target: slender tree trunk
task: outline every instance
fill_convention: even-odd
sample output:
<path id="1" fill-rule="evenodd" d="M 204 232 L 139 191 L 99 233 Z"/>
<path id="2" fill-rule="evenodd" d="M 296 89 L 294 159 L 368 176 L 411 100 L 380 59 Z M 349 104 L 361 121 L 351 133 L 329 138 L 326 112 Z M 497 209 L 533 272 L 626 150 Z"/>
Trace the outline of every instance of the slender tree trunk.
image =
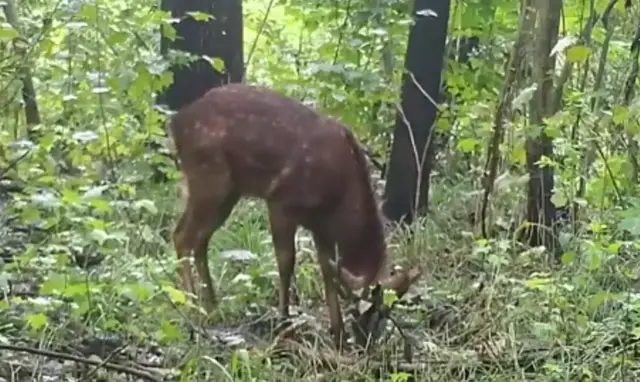
<path id="1" fill-rule="evenodd" d="M 35 89 L 33 82 L 29 60 L 24 60 L 19 70 L 22 83 L 22 96 L 25 107 L 25 117 L 28 126 L 38 125 L 41 122 Z M 14 0 L 6 0 L 4 6 L 4 10 L 7 21 L 16 30 L 20 31 L 21 29 L 17 14 L 16 6 Z M 21 49 L 17 49 L 21 55 L 27 54 Z"/>
<path id="2" fill-rule="evenodd" d="M 527 231 L 529 244 L 533 246 L 543 245 L 551 252 L 558 254 L 560 250 L 555 231 L 555 208 L 551 200 L 554 185 L 553 170 L 550 166 L 542 166 L 540 162 L 545 157 L 553 159 L 553 144 L 551 139 L 546 135 L 543 128 L 537 137 L 528 138 L 526 142 L 527 162 L 530 177 L 528 188 L 527 215 L 529 225 Z M 555 56 L 550 56 L 551 51 L 557 40 L 559 28 L 560 15 L 562 7 L 562 0 L 537 0 L 537 10 L 534 63 L 533 70 L 533 78 L 538 87 L 531 102 L 530 123 L 533 128 L 540 126 L 544 127 L 544 119 L 552 115 L 554 111 L 554 100 L 553 73 L 555 66 Z"/>

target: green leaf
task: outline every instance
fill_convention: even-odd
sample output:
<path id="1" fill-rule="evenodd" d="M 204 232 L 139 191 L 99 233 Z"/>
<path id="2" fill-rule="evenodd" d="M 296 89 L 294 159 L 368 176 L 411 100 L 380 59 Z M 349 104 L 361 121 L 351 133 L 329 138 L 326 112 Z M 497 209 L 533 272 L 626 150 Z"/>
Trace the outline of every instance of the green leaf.
<path id="1" fill-rule="evenodd" d="M 143 302 L 149 300 L 152 296 L 152 285 L 145 283 L 138 283 L 129 285 L 123 289 L 122 293 L 126 295 L 130 298 L 139 302 Z"/>
<path id="2" fill-rule="evenodd" d="M 198 11 L 189 11 L 191 12 L 186 12 L 187 15 L 191 17 L 195 20 L 199 22 L 205 22 L 209 20 L 214 20 L 215 18 L 213 15 L 206 13 Z"/>
<path id="3" fill-rule="evenodd" d="M 514 164 L 518 164 L 523 165 L 526 163 L 526 151 L 523 145 L 516 145 L 518 146 L 514 147 L 511 153 L 511 160 Z"/>
<path id="4" fill-rule="evenodd" d="M 145 210 L 151 214 L 154 215 L 158 213 L 158 210 L 154 202 L 150 200 L 146 199 L 142 199 L 135 202 L 133 206 L 136 210 L 144 209 Z"/>
<path id="5" fill-rule="evenodd" d="M 182 339 L 182 334 L 177 326 L 170 322 L 165 320 L 161 322 L 161 328 L 160 326 L 159 336 L 161 340 L 168 341 L 178 340 Z"/>
<path id="6" fill-rule="evenodd" d="M 171 41 L 175 41 L 175 40 L 177 36 L 177 32 L 175 28 L 171 23 L 167 22 L 168 23 L 163 24 L 161 29 L 162 35 L 166 38 Z"/>
<path id="7" fill-rule="evenodd" d="M 619 228 L 620 228 L 635 236 L 640 236 L 640 217 L 630 217 L 623 219 L 619 224 Z"/>
<path id="8" fill-rule="evenodd" d="M 87 190 L 82 196 L 83 201 L 84 200 L 89 200 L 99 198 L 104 194 L 102 193 L 110 187 L 108 185 L 104 185 L 102 186 L 92 187 Z"/>
<path id="9" fill-rule="evenodd" d="M 391 381 L 394 382 L 407 382 L 411 376 L 409 373 L 403 372 L 396 372 L 398 373 L 393 373 L 391 376 Z"/>
<path id="10" fill-rule="evenodd" d="M 80 7 L 80 11 L 77 14 L 78 17 L 94 24 L 97 20 L 98 11 L 96 6 L 91 4 L 85 3 Z"/>
<path id="11" fill-rule="evenodd" d="M 551 201 L 554 205 L 556 207 L 562 207 L 566 205 L 568 201 L 567 199 L 562 192 L 554 192 L 552 196 L 551 197 Z"/>
<path id="12" fill-rule="evenodd" d="M 535 277 L 526 281 L 526 286 L 531 289 L 541 290 L 545 290 L 547 286 L 553 283 L 553 279 L 548 277 Z"/>
<path id="13" fill-rule="evenodd" d="M 389 290 L 385 290 L 384 293 L 383 298 L 383 302 L 385 306 L 391 307 L 395 302 L 399 300 L 399 299 L 395 291 Z"/>
<path id="14" fill-rule="evenodd" d="M 0 41 L 9 41 L 19 36 L 19 32 L 8 23 L 4 22 L 0 24 Z"/>
<path id="15" fill-rule="evenodd" d="M 601 291 L 592 296 L 591 297 L 588 302 L 589 309 L 593 312 L 599 308 L 607 302 L 612 301 L 616 301 L 620 299 L 618 295 L 609 292 Z"/>
<path id="16" fill-rule="evenodd" d="M 459 150 L 463 153 L 468 153 L 473 152 L 476 147 L 480 145 L 480 140 L 473 138 L 466 138 L 461 140 L 460 140 L 457 145 Z"/>
<path id="17" fill-rule="evenodd" d="M 71 298 L 78 296 L 85 296 L 88 294 L 89 290 L 88 285 L 85 283 L 76 283 L 72 284 L 68 284 L 64 290 L 63 296 Z"/>
<path id="18" fill-rule="evenodd" d="M 32 329 L 39 330 L 47 326 L 48 324 L 48 318 L 45 314 L 41 313 L 39 313 L 35 314 L 27 315 L 26 320 L 28 324 Z"/>
<path id="19" fill-rule="evenodd" d="M 103 245 L 105 241 L 109 239 L 109 235 L 103 230 L 99 229 L 93 229 L 90 234 L 90 238 L 98 243 L 99 245 Z"/>
<path id="20" fill-rule="evenodd" d="M 561 126 L 552 125 L 550 124 L 544 127 L 544 134 L 548 137 L 552 139 L 554 139 L 558 138 L 562 136 L 562 131 L 560 127 Z"/>
<path id="21" fill-rule="evenodd" d="M 41 285 L 39 289 L 39 293 L 43 295 L 50 295 L 62 292 L 65 288 L 66 282 L 65 278 L 61 275 L 54 274 L 54 275 L 49 276 L 49 278 Z"/>
<path id="22" fill-rule="evenodd" d="M 99 199 L 93 199 L 90 203 L 91 206 L 98 212 L 107 214 L 112 212 L 113 210 L 110 205 L 108 201 Z"/>
<path id="23" fill-rule="evenodd" d="M 141 240 L 145 242 L 152 243 L 154 242 L 155 238 L 155 237 L 152 230 L 149 226 L 145 225 L 142 228 L 140 235 Z"/>
<path id="24" fill-rule="evenodd" d="M 61 192 L 62 196 L 62 200 L 65 204 L 70 205 L 75 205 L 80 203 L 81 202 L 81 198 L 79 194 L 74 190 L 68 188 L 64 188 Z"/>
<path id="25" fill-rule="evenodd" d="M 202 58 L 209 62 L 216 70 L 220 72 L 224 72 L 225 68 L 225 65 L 224 60 L 218 57 L 213 57 L 213 58 L 203 54 Z"/>
<path id="26" fill-rule="evenodd" d="M 595 11 L 600 14 L 602 14 L 606 9 L 610 1 L 611 0 L 597 0 L 595 7 Z"/>
<path id="27" fill-rule="evenodd" d="M 28 225 L 38 223 L 41 219 L 41 217 L 40 212 L 38 208 L 32 205 L 28 205 L 21 211 L 20 215 L 22 222 Z"/>
<path id="28" fill-rule="evenodd" d="M 614 3 L 614 8 L 620 12 L 621 13 L 625 13 L 626 9 L 626 5 L 624 4 L 627 2 L 618 1 Z"/>
<path id="29" fill-rule="evenodd" d="M 600 269 L 602 264 L 602 255 L 599 251 L 592 249 L 592 250 L 588 252 L 588 261 L 589 259 L 588 266 L 589 270 L 594 271 Z"/>
<path id="30" fill-rule="evenodd" d="M 617 105 L 614 107 L 613 114 L 613 119 L 614 123 L 618 124 L 622 124 L 628 120 L 629 116 L 629 111 L 628 107 L 621 105 Z"/>
<path id="31" fill-rule="evenodd" d="M 108 39 L 110 45 L 118 45 L 123 43 L 127 41 L 129 34 L 126 32 L 122 31 L 118 31 L 111 34 Z"/>
<path id="32" fill-rule="evenodd" d="M 48 132 L 43 135 L 40 139 L 39 144 L 40 149 L 44 150 L 46 152 L 50 152 L 53 148 L 57 140 L 57 135 L 53 132 Z"/>
<path id="33" fill-rule="evenodd" d="M 573 252 L 566 252 L 568 253 L 564 253 L 561 257 L 561 260 L 564 265 L 568 265 L 572 264 L 575 260 L 577 256 L 577 254 Z"/>
<path id="34" fill-rule="evenodd" d="M 184 304 L 187 302 L 187 298 L 185 294 L 180 290 L 176 289 L 177 288 L 170 286 L 166 285 L 162 287 L 162 289 L 168 296 L 173 303 L 178 304 Z"/>
<path id="35" fill-rule="evenodd" d="M 570 46 L 575 43 L 576 39 L 572 36 L 567 36 L 558 40 L 556 44 L 552 49 L 550 53 L 550 56 L 552 56 L 559 52 L 562 52 Z"/>
<path id="36" fill-rule="evenodd" d="M 622 247 L 622 243 L 618 242 L 614 242 L 607 246 L 606 249 L 609 253 L 614 254 L 619 254 L 621 247 Z"/>
<path id="37" fill-rule="evenodd" d="M 574 63 L 581 63 L 586 61 L 591 53 L 591 49 L 589 47 L 580 45 L 576 45 L 569 48 L 566 53 L 567 55 L 567 60 Z"/>

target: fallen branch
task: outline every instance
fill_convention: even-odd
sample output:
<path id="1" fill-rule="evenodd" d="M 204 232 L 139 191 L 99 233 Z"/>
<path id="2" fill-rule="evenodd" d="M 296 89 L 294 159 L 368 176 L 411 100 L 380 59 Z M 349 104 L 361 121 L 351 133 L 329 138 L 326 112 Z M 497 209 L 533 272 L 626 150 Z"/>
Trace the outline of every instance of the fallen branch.
<path id="1" fill-rule="evenodd" d="M 89 381 L 92 376 L 97 373 L 98 370 L 102 368 L 105 364 L 109 363 L 113 357 L 117 355 L 120 351 L 124 349 L 126 347 L 123 345 L 114 350 L 98 365 L 94 366 L 92 370 L 91 370 L 84 376 L 80 382 Z"/>
<path id="2" fill-rule="evenodd" d="M 21 155 L 10 162 L 5 169 L 0 169 L 0 180 L 2 180 L 8 171 L 14 168 L 17 164 L 28 156 L 32 152 L 27 150 Z"/>
<path id="3" fill-rule="evenodd" d="M 82 357 L 47 350 L 39 349 L 23 346 L 0 344 L 0 350 L 6 350 L 26 353 L 44 356 L 56 359 L 67 360 L 89 365 L 100 367 L 105 369 L 123 373 L 140 378 L 144 380 L 155 382 L 161 382 L 162 378 L 155 376 L 149 372 L 122 365 L 106 362 L 99 360 L 94 360 Z"/>

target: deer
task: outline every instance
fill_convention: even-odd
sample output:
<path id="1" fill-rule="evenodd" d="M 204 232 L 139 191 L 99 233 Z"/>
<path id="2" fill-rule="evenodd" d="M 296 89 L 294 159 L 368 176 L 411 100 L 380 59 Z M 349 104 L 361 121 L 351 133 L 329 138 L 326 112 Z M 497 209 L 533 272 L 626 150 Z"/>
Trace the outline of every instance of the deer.
<path id="1" fill-rule="evenodd" d="M 200 98 L 178 110 L 170 119 L 169 128 L 182 177 L 182 191 L 186 203 L 172 235 L 178 260 L 178 275 L 184 291 L 204 298 L 205 309 L 211 313 L 218 302 L 207 259 L 207 249 L 210 238 L 225 222 L 241 198 L 256 198 L 266 201 L 271 236 L 279 277 L 278 312 L 282 318 L 289 318 L 290 286 L 296 263 L 295 234 L 299 226 L 310 231 L 317 253 L 329 316 L 330 331 L 339 345 L 343 342 L 344 326 L 338 296 L 340 285 L 353 291 L 377 284 L 402 294 L 422 273 L 418 267 L 393 273 L 387 256 L 382 216 L 372 187 L 365 154 L 351 131 L 337 120 L 323 116 L 299 101 L 262 86 L 234 83 L 210 89 Z M 193 270 L 185 262 L 193 264 L 201 283 L 197 293 Z M 340 257 L 336 261 L 336 249 Z"/>

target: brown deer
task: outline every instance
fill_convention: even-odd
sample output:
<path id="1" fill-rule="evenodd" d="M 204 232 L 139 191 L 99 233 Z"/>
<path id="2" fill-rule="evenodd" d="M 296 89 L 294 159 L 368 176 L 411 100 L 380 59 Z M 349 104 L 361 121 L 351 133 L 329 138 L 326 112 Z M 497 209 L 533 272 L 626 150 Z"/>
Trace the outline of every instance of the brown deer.
<path id="1" fill-rule="evenodd" d="M 222 226 L 241 197 L 254 197 L 266 200 L 273 243 L 280 279 L 279 312 L 282 317 L 289 316 L 290 285 L 295 266 L 295 233 L 299 225 L 311 231 L 316 248 L 325 290 L 331 329 L 338 343 L 342 340 L 343 324 L 334 277 L 353 290 L 379 282 L 382 286 L 403 292 L 421 275 L 417 268 L 391 275 L 387 262 L 385 241 L 382 222 L 372 188 L 364 153 L 350 131 L 338 122 L 324 117 L 299 102 L 264 88 L 239 84 L 231 84 L 210 90 L 202 97 L 179 111 L 171 120 L 171 132 L 184 177 L 183 190 L 187 196 L 186 207 L 176 226 L 173 239 L 179 259 L 192 256 L 200 280 L 204 283 L 205 305 L 210 312 L 217 301 L 207 259 L 207 245 L 212 234 Z M 185 291 L 197 293 L 190 265 L 180 264 L 179 273 Z M 339 262 L 334 261 L 336 245 L 340 256 Z"/>

